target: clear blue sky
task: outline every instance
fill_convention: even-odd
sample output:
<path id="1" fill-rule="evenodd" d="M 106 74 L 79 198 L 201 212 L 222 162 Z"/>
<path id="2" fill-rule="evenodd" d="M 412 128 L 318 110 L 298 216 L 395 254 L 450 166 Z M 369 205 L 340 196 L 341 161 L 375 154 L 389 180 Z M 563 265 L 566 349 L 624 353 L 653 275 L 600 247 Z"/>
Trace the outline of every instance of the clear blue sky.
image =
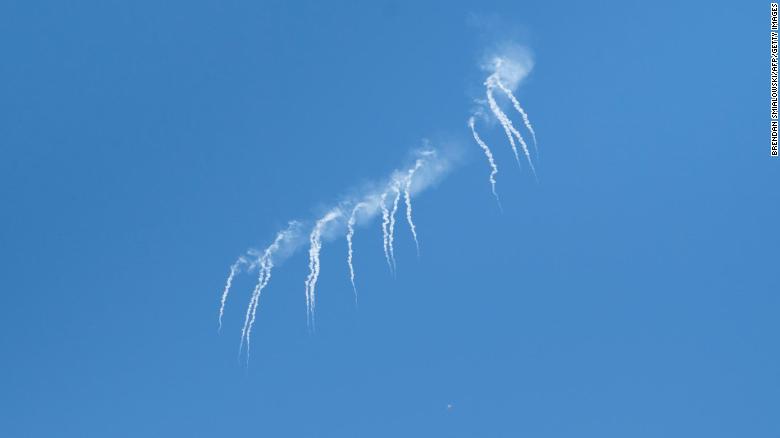
<path id="1" fill-rule="evenodd" d="M 400 437 L 771 437 L 780 435 L 779 410 L 778 160 L 769 158 L 769 2 L 371 2 L 48 2 L 4 1 L 0 6 L 0 411 L 1 437 Z M 261 303 L 248 370 L 237 359 L 241 320 L 254 278 L 239 276 L 227 308 L 223 333 L 217 335 L 218 298 L 230 263 L 249 246 L 263 247 L 290 218 L 311 219 L 340 195 L 399 166 L 422 138 L 463 145 L 466 159 L 438 186 L 415 199 L 422 255 L 418 261 L 407 228 L 398 228 L 398 279 L 387 274 L 378 222 L 358 232 L 355 244 L 361 307 L 354 309 L 342 239 L 323 246 L 315 335 L 306 330 L 303 280 L 308 272 L 305 250 L 278 267 Z M 536 127 L 540 145 L 539 182 L 516 168 L 499 129 L 482 129 L 499 160 L 503 215 L 490 195 L 485 161 L 464 124 L 484 76 L 476 64 L 488 44 L 510 37 L 534 50 L 536 67 L 518 92 Z"/>

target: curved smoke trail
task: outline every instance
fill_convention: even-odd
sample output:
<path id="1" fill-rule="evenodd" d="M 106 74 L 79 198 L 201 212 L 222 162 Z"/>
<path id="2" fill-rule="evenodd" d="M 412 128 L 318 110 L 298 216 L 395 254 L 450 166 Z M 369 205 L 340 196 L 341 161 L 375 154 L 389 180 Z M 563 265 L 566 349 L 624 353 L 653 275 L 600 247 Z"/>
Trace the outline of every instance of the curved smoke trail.
<path id="1" fill-rule="evenodd" d="M 248 364 L 249 358 L 251 333 L 255 320 L 257 307 L 259 303 L 259 299 L 262 291 L 267 284 L 270 278 L 270 267 L 266 260 L 262 260 L 258 262 L 260 266 L 259 268 L 258 281 L 254 289 L 246 312 L 244 326 L 242 330 L 242 336 L 239 348 L 239 355 L 245 342 L 246 345 L 246 359 Z"/>
<path id="2" fill-rule="evenodd" d="M 491 170 L 489 178 L 491 185 L 492 192 L 501 209 L 501 205 L 499 197 L 496 191 L 496 174 L 499 172 L 493 156 L 492 152 L 485 142 L 480 138 L 475 128 L 475 120 L 473 116 L 468 119 L 468 125 L 470 128 L 473 136 L 475 140 L 482 149 L 488 160 Z"/>
<path id="3" fill-rule="evenodd" d="M 227 278 L 226 282 L 221 298 L 220 302 L 219 315 L 219 324 L 218 331 L 221 331 L 222 325 L 222 321 L 225 307 L 229 292 L 232 285 L 233 278 L 237 274 L 240 269 L 240 266 L 246 263 L 246 260 L 243 256 L 238 258 L 234 264 L 230 266 L 229 275 Z"/>
<path id="4" fill-rule="evenodd" d="M 247 362 L 249 359 L 249 353 L 251 333 L 256 317 L 256 313 L 262 291 L 266 287 L 270 280 L 273 266 L 273 254 L 278 251 L 283 241 L 289 238 L 294 228 L 297 227 L 297 223 L 291 222 L 286 230 L 278 233 L 271 245 L 259 256 L 257 261 L 258 269 L 258 281 L 252 293 L 245 317 L 245 321 L 242 330 L 239 354 L 243 345 L 246 344 L 246 348 Z"/>
<path id="5" fill-rule="evenodd" d="M 393 268 L 388 247 L 389 241 L 388 226 L 390 222 L 389 211 L 385 203 L 387 195 L 387 192 L 383 192 L 380 197 L 379 204 L 382 214 L 382 222 L 381 224 L 383 236 L 383 240 L 384 252 L 387 263 L 392 274 Z"/>
<path id="6" fill-rule="evenodd" d="M 390 257 L 392 261 L 394 276 L 396 271 L 396 260 L 394 256 L 394 237 L 395 219 L 398 208 L 400 197 L 401 195 L 400 184 L 396 179 L 393 183 L 392 188 L 395 192 L 395 196 L 393 202 L 393 207 L 390 215 L 388 229 L 389 229 L 388 236 L 388 245 Z"/>
<path id="7" fill-rule="evenodd" d="M 513 138 L 513 134 L 518 139 L 532 171 L 536 175 L 535 169 L 526 143 L 520 133 L 514 126 L 508 116 L 503 112 L 493 96 L 493 91 L 499 76 L 495 73 L 485 81 L 487 99 L 491 110 L 502 126 L 509 140 L 517 162 L 520 166 L 519 154 Z"/>
<path id="8" fill-rule="evenodd" d="M 510 89 L 505 85 L 496 77 L 496 84 L 505 94 L 509 98 L 513 105 L 515 109 L 521 116 L 523 120 L 525 126 L 531 134 L 534 144 L 535 153 L 538 159 L 538 148 L 536 136 L 535 131 L 531 123 L 527 114 L 518 101 Z"/>
<path id="9" fill-rule="evenodd" d="M 316 300 L 315 290 L 320 271 L 320 253 L 322 245 L 321 238 L 323 227 L 329 222 L 337 218 L 341 217 L 342 213 L 340 209 L 335 209 L 328 212 L 327 214 L 317 221 L 310 235 L 309 266 L 310 272 L 305 282 L 306 291 L 307 313 L 307 320 L 313 330 L 314 328 L 314 316 Z"/>
<path id="10" fill-rule="evenodd" d="M 422 158 L 415 161 L 415 166 L 408 171 L 405 182 L 404 189 L 404 196 L 406 207 L 406 216 L 416 247 L 417 254 L 419 258 L 420 252 L 418 238 L 415 225 L 412 218 L 412 209 L 410 189 L 413 181 L 413 177 L 415 173 L 421 166 L 423 162 Z"/>
<path id="11" fill-rule="evenodd" d="M 348 248 L 347 262 L 349 267 L 350 279 L 352 285 L 355 298 L 355 303 L 357 304 L 358 297 L 355 282 L 355 274 L 353 264 L 353 238 L 355 231 L 354 227 L 356 223 L 356 215 L 358 210 L 367 206 L 366 202 L 359 202 L 354 206 L 347 224 L 348 231 L 346 237 Z"/>

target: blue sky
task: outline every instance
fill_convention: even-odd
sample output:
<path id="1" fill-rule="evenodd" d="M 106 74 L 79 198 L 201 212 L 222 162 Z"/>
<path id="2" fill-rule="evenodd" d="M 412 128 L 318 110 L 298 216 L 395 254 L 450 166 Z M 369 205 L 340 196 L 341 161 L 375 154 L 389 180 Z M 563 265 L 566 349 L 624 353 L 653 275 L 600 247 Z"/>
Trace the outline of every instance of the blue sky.
<path id="1" fill-rule="evenodd" d="M 0 4 L 0 279 L 0 435 L 9 437 L 268 436 L 313 437 L 357 436 L 538 437 L 777 436 L 778 389 L 778 161 L 769 158 L 769 4 L 760 2 L 391 2 L 78 2 L 8 2 Z M 339 197 L 404 165 L 423 139 L 464 150 L 463 161 L 442 182 L 414 199 L 421 258 L 406 228 L 397 229 L 398 278 L 387 273 L 378 221 L 358 231 L 355 242 L 360 307 L 355 310 L 342 238 L 324 244 L 318 290 L 316 334 L 307 332 L 303 282 L 308 272 L 305 248 L 278 266 L 260 305 L 248 369 L 237 358 L 243 314 L 254 276 L 237 276 L 221 335 L 217 333 L 218 299 L 230 263 L 248 247 L 264 247 L 290 219 L 313 220 Z M 517 169 L 499 126 L 480 128 L 499 161 L 503 214 L 490 194 L 487 165 L 465 124 L 485 75 L 477 66 L 487 47 L 511 39 L 532 49 L 536 66 L 518 91 L 539 137 L 538 184 L 526 169 Z"/>

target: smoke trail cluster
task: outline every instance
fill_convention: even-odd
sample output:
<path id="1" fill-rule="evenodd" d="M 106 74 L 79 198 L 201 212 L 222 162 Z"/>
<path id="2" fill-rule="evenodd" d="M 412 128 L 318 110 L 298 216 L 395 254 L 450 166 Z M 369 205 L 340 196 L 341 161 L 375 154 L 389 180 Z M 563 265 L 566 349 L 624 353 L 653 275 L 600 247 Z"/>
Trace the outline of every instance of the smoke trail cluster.
<path id="1" fill-rule="evenodd" d="M 323 217 L 317 221 L 311 233 L 310 237 L 309 266 L 310 272 L 305 282 L 307 310 L 307 321 L 313 329 L 314 323 L 315 298 L 316 300 L 315 289 L 320 271 L 320 253 L 322 245 L 321 239 L 323 228 L 329 223 L 336 219 L 341 217 L 342 213 L 338 208 L 330 211 Z"/>
<path id="2" fill-rule="evenodd" d="M 241 340 L 239 351 L 244 344 L 246 344 L 247 361 L 249 357 L 249 350 L 251 333 L 256 317 L 256 313 L 262 291 L 270 281 L 274 255 L 280 248 L 282 244 L 291 240 L 297 233 L 299 226 L 299 222 L 293 221 L 288 225 L 288 228 L 278 233 L 272 244 L 261 253 L 252 250 L 247 253 L 256 257 L 256 259 L 250 266 L 258 268 L 258 280 L 251 296 L 249 304 L 246 312 L 244 325 L 242 329 Z"/>
<path id="3" fill-rule="evenodd" d="M 490 73 L 484 82 L 485 90 L 485 101 L 479 101 L 477 109 L 468 120 L 468 125 L 472 133 L 473 138 L 483 151 L 491 168 L 489 179 L 492 191 L 500 207 L 500 202 L 496 190 L 496 176 L 498 169 L 492 151 L 487 144 L 479 135 L 475 127 L 475 118 L 479 116 L 484 119 L 488 119 L 486 115 L 485 102 L 490 113 L 500 124 L 507 138 L 517 163 L 521 165 L 520 156 L 517 146 L 519 144 L 532 172 L 536 178 L 536 171 L 532 157 L 524 137 L 501 107 L 494 92 L 497 88 L 511 103 L 516 112 L 520 115 L 524 127 L 530 134 L 533 141 L 535 154 L 539 155 L 535 131 L 526 112 L 523 108 L 514 94 L 514 90 L 534 66 L 530 56 L 526 51 L 514 47 L 506 50 L 500 55 L 491 56 L 488 62 L 483 65 L 483 69 Z"/>
<path id="4" fill-rule="evenodd" d="M 452 156 L 431 148 L 417 152 L 411 165 L 394 171 L 385 181 L 364 191 L 360 195 L 347 197 L 319 218 L 308 223 L 311 228 L 306 239 L 303 230 L 307 223 L 292 220 L 284 230 L 279 232 L 268 247 L 261 251 L 251 250 L 236 260 L 231 266 L 221 295 L 219 311 L 219 329 L 221 330 L 227 301 L 235 276 L 243 270 L 249 272 L 257 270 L 257 282 L 251 294 L 245 315 L 239 352 L 245 347 L 248 361 L 250 341 L 262 292 L 269 284 L 274 264 L 309 243 L 309 272 L 304 282 L 307 324 L 310 330 L 315 330 L 316 288 L 321 269 L 320 257 L 324 243 L 342 235 L 346 237 L 347 249 L 346 262 L 356 305 L 358 300 L 353 244 L 357 226 L 367 224 L 379 216 L 384 255 L 392 276 L 396 276 L 395 239 L 396 220 L 402 197 L 405 208 L 405 217 L 419 257 L 420 251 L 417 228 L 413 219 L 412 197 L 438 181 L 452 166 Z M 521 166 L 519 146 L 534 175 L 536 171 L 530 151 L 524 137 L 501 106 L 497 97 L 504 96 L 521 118 L 523 127 L 529 132 L 534 144 L 534 154 L 538 156 L 535 132 L 526 112 L 513 93 L 532 67 L 531 57 L 525 51 L 514 49 L 492 57 L 482 67 L 489 73 L 485 81 L 485 100 L 477 100 L 477 107 L 467 122 L 474 140 L 484 153 L 491 170 L 489 177 L 492 192 L 500 208 L 501 204 L 496 189 L 497 164 L 491 149 L 478 133 L 476 127 L 477 118 L 490 123 L 494 118 L 501 125 L 517 162 Z"/>
<path id="5" fill-rule="evenodd" d="M 348 198 L 329 210 L 321 217 L 313 222 L 308 238 L 309 248 L 309 273 L 304 282 L 307 324 L 311 331 L 315 329 L 316 289 L 321 269 L 320 256 L 324 242 L 343 234 L 347 242 L 347 263 L 356 303 L 357 291 L 353 261 L 353 241 L 357 225 L 365 224 L 381 214 L 381 224 L 385 254 L 392 273 L 396 271 L 394 244 L 396 219 L 403 195 L 406 212 L 405 216 L 419 255 L 419 241 L 412 213 L 412 197 L 437 181 L 451 166 L 451 158 L 438 151 L 427 149 L 419 152 L 413 164 L 408 167 L 394 171 L 385 183 L 366 191 L 361 196 Z M 240 351 L 245 345 L 248 358 L 250 340 L 262 292 L 270 282 L 272 270 L 276 257 L 290 254 L 306 242 L 301 236 L 302 222 L 292 221 L 286 229 L 278 233 L 272 243 L 263 251 L 250 250 L 232 265 L 220 300 L 219 323 L 221 329 L 226 302 L 235 276 L 243 269 L 247 271 L 258 270 L 258 278 L 247 307 L 241 336 Z"/>
<path id="6" fill-rule="evenodd" d="M 396 263 L 394 252 L 394 234 L 396 218 L 396 214 L 398 209 L 401 194 L 399 181 L 393 181 L 392 190 L 394 193 L 394 198 L 392 204 L 392 210 L 389 215 L 389 222 L 387 228 L 388 239 L 387 240 L 387 247 L 392 263 L 392 271 L 395 275 Z"/>

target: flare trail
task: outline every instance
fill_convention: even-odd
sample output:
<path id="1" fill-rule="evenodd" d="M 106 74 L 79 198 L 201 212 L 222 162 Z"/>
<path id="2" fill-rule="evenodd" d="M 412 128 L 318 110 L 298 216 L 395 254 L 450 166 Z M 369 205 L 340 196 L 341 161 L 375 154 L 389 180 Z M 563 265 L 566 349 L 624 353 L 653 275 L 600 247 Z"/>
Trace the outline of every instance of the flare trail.
<path id="1" fill-rule="evenodd" d="M 532 171 L 536 175 L 535 169 L 527 146 L 521 134 L 514 126 L 510 120 L 497 103 L 493 94 L 493 90 L 498 80 L 497 74 L 493 74 L 485 81 L 486 89 L 486 94 L 491 110 L 502 126 L 513 150 L 517 162 L 520 166 L 519 154 L 513 136 L 517 138 L 520 143 Z"/>
<path id="2" fill-rule="evenodd" d="M 245 317 L 245 322 L 242 329 L 241 342 L 239 352 L 241 351 L 241 347 L 246 343 L 246 348 L 247 362 L 249 359 L 249 353 L 251 333 L 256 317 L 256 313 L 262 291 L 267 285 L 271 278 L 271 273 L 273 266 L 273 256 L 275 252 L 279 250 L 281 244 L 284 240 L 289 238 L 293 230 L 298 225 L 294 222 L 289 225 L 287 229 L 278 233 L 271 245 L 259 256 L 256 262 L 258 269 L 258 281 L 252 293 Z"/>
<path id="3" fill-rule="evenodd" d="M 420 254 L 419 244 L 415 225 L 412 218 L 411 190 L 414 174 L 422 165 L 423 160 L 419 159 L 415 161 L 415 166 L 409 170 L 405 180 L 404 191 L 404 196 L 406 207 L 406 216 L 416 247 L 418 258 Z"/>
<path id="4" fill-rule="evenodd" d="M 246 263 L 246 259 L 243 257 L 239 257 L 236 261 L 230 268 L 228 277 L 221 297 L 219 313 L 219 326 L 218 331 L 221 331 L 222 325 L 222 321 L 224 313 L 225 306 L 232 283 L 234 277 L 238 272 L 240 270 L 240 266 Z"/>
<path id="5" fill-rule="evenodd" d="M 393 267 L 391 261 L 388 246 L 389 241 L 388 228 L 389 222 L 390 224 L 389 211 L 386 205 L 387 192 L 383 192 L 380 197 L 379 204 L 382 214 L 382 223 L 381 223 L 383 235 L 383 240 L 384 252 L 387 262 L 389 268 L 392 273 Z"/>
<path id="6" fill-rule="evenodd" d="M 491 170 L 489 178 L 493 194 L 500 207 L 500 200 L 496 190 L 496 180 L 495 176 L 499 172 L 493 156 L 492 152 L 485 142 L 480 138 L 475 128 L 475 119 L 473 116 L 469 118 L 468 124 L 475 140 L 482 149 L 488 160 Z"/>
<path id="7" fill-rule="evenodd" d="M 538 147 L 535 132 L 527 114 L 521 106 L 511 90 L 498 79 L 496 79 L 496 85 L 505 93 L 512 103 L 515 109 L 521 116 L 523 120 L 525 126 L 531 134 L 534 144 L 534 150 L 538 159 Z"/>
<path id="8" fill-rule="evenodd" d="M 392 188 L 395 192 L 395 196 L 393 202 L 393 207 L 390 215 L 388 229 L 388 245 L 390 257 L 392 261 L 393 268 L 393 272 L 395 275 L 396 267 L 396 260 L 394 256 L 394 237 L 395 219 L 398 208 L 400 198 L 401 194 L 400 186 L 400 182 L 396 180 L 393 183 Z"/>
<path id="9" fill-rule="evenodd" d="M 366 207 L 366 202 L 359 202 L 354 206 L 347 224 L 347 233 L 346 237 L 348 248 L 347 262 L 349 267 L 350 279 L 352 285 L 355 298 L 355 302 L 357 305 L 357 292 L 355 284 L 355 274 L 353 264 L 353 238 L 355 231 L 354 227 L 356 222 L 356 216 L 359 209 Z"/>
<path id="10" fill-rule="evenodd" d="M 315 291 L 316 285 L 320 271 L 320 252 L 322 244 L 321 239 L 324 226 L 335 219 L 339 218 L 342 214 L 339 209 L 333 209 L 320 219 L 316 223 L 310 235 L 309 266 L 310 272 L 305 282 L 306 292 L 307 314 L 307 321 L 312 329 L 314 328 L 314 315 L 316 300 Z"/>

